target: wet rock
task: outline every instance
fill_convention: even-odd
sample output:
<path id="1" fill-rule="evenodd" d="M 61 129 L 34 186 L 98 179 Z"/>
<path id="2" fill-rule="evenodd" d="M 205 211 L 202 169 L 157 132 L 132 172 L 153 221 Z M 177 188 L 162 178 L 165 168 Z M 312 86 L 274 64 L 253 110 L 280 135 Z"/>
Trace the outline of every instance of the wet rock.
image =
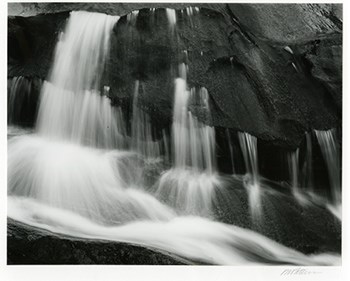
<path id="1" fill-rule="evenodd" d="M 8 218 L 7 235 L 7 264 L 104 264 L 123 264 L 162 265 L 173 265 L 190 264 L 190 262 L 174 256 L 164 254 L 147 248 L 123 243 L 118 243 L 85 239 L 80 239 L 56 234 L 40 229 L 20 223 Z"/>
<path id="2" fill-rule="evenodd" d="M 42 3 L 30 6 L 21 4 L 11 14 L 36 15 L 31 17 L 9 17 L 9 51 L 9 76 L 38 76 L 45 80 L 52 62 L 52 55 L 59 31 L 63 29 L 69 11 L 78 9 L 101 12 L 122 16 L 113 30 L 111 41 L 111 50 L 104 82 L 110 86 L 110 96 L 114 105 L 121 105 L 126 111 L 130 109 L 135 80 L 140 80 L 140 103 L 160 129 L 171 126 L 174 85 L 173 78 L 179 75 L 178 64 L 184 62 L 189 67 L 188 82 L 190 87 L 206 87 L 209 91 L 212 117 L 209 121 L 200 111 L 193 109 L 194 113 L 204 122 L 219 127 L 248 132 L 263 140 L 279 146 L 295 147 L 300 144 L 306 131 L 339 127 L 341 123 L 342 79 L 341 66 L 342 34 L 341 6 L 326 4 L 279 5 L 239 4 L 204 4 L 190 16 L 184 8 L 190 4 L 117 4 L 78 3 L 56 4 Z M 172 29 L 168 22 L 164 7 L 176 8 L 177 25 Z M 132 20 L 126 13 L 139 8 L 138 16 Z"/>
<path id="3" fill-rule="evenodd" d="M 303 204 L 297 201 L 291 193 L 290 186 L 283 183 L 272 182 L 264 179 L 261 181 L 260 188 L 261 211 L 258 214 L 258 220 L 252 220 L 251 210 L 249 206 L 248 189 L 250 189 L 243 186 L 242 177 L 228 177 L 221 188 L 216 192 L 214 208 L 217 220 L 244 228 L 248 228 L 260 233 L 269 238 L 286 246 L 307 254 L 326 253 L 341 253 L 341 222 L 330 213 L 325 207 L 313 203 Z"/>
<path id="4" fill-rule="evenodd" d="M 342 27 L 342 20 L 341 18 L 342 8 L 341 4 L 277 4 L 248 4 L 228 4 L 229 8 L 232 13 L 243 29 L 259 38 L 279 44 L 291 44 L 304 41 L 309 41 L 322 35 L 335 33 L 333 32 L 341 33 Z"/>

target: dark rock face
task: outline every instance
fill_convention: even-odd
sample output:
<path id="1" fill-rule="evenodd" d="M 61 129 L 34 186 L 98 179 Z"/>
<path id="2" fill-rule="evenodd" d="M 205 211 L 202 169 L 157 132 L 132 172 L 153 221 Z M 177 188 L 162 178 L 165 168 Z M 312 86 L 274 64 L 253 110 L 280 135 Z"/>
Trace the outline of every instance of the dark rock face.
<path id="1" fill-rule="evenodd" d="M 35 123 L 39 105 L 39 100 L 42 83 L 41 79 L 33 78 L 17 77 L 12 78 L 14 79 L 8 79 L 8 124 L 13 125 L 18 125 L 24 127 L 33 127 Z"/>
<path id="2" fill-rule="evenodd" d="M 140 80 L 140 98 L 144 108 L 161 128 L 169 126 L 171 120 L 174 86 L 173 77 L 178 75 L 178 63 L 185 62 L 189 68 L 188 82 L 190 87 L 207 87 L 211 98 L 212 120 L 207 120 L 193 108 L 194 113 L 202 120 L 215 126 L 248 132 L 274 144 L 292 147 L 299 145 L 305 132 L 312 129 L 327 129 L 341 125 L 342 75 L 342 22 L 339 11 L 342 7 L 338 5 L 296 4 L 285 5 L 243 4 L 200 4 L 200 10 L 190 17 L 182 9 L 190 4 L 163 4 L 75 3 L 59 4 L 42 3 L 27 5 L 23 4 L 9 5 L 10 15 L 34 15 L 30 17 L 9 17 L 9 36 L 8 75 L 46 78 L 52 63 L 53 52 L 57 38 L 71 10 L 84 10 L 100 12 L 121 16 L 112 34 L 110 59 L 108 63 L 105 84 L 111 87 L 110 95 L 114 103 L 129 107 L 135 80 Z M 177 24 L 174 31 L 170 30 L 164 7 L 176 8 Z M 135 9 L 141 9 L 135 21 L 127 20 L 126 14 Z M 149 7 L 158 9 L 151 11 Z"/>
<path id="3" fill-rule="evenodd" d="M 116 264 L 169 265 L 175 265 L 190 264 L 186 260 L 157 252 L 143 247 L 122 243 L 117 243 L 84 239 L 79 239 L 55 234 L 8 219 L 7 238 L 7 264 L 11 265 L 16 264 Z"/>

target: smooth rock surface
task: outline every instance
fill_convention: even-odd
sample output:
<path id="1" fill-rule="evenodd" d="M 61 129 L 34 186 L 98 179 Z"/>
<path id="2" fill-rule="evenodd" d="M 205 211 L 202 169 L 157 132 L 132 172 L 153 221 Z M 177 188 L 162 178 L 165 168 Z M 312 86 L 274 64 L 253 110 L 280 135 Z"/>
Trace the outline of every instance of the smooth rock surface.
<path id="1" fill-rule="evenodd" d="M 173 265 L 190 264 L 190 262 L 180 258 L 168 255 L 146 248 L 123 243 L 119 243 L 75 238 L 56 234 L 40 229 L 9 219 L 8 218 L 7 235 L 7 264 L 11 265 L 26 264 L 124 264 L 135 265 L 139 264 L 146 265 Z"/>

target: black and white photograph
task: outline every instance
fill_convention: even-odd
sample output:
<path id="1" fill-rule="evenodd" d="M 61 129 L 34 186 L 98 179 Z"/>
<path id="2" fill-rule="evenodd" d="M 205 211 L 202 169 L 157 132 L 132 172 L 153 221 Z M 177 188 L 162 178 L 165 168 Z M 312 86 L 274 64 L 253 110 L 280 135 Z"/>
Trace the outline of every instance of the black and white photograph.
<path id="1" fill-rule="evenodd" d="M 343 3 L 212 3 L 80 2 L 8 2 L 7 10 L 7 158 L 6 215 L 6 266 L 31 265 L 107 265 L 170 266 L 233 266 L 260 266 L 290 268 L 280 274 L 291 275 L 293 267 L 307 274 L 308 267 L 342 267 L 342 237 L 343 65 Z"/>

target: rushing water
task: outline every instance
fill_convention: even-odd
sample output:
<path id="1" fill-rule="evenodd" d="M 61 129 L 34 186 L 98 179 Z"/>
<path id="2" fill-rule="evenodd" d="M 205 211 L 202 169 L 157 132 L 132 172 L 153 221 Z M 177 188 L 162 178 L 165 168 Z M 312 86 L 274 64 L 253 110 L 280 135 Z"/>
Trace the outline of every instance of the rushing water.
<path id="1" fill-rule="evenodd" d="M 215 133 L 213 128 L 202 123 L 188 110 L 189 104 L 197 101 L 202 110 L 209 114 L 208 94 L 205 88 L 202 88 L 198 91 L 194 88 L 188 90 L 186 80 L 186 67 L 183 63 L 179 68 L 180 77 L 175 79 L 175 90 L 174 111 L 172 133 L 173 168 L 163 173 L 160 179 L 155 193 L 158 198 L 172 206 L 181 214 L 192 214 L 210 217 L 214 190 L 220 185 L 220 183 L 215 171 Z"/>
<path id="2" fill-rule="evenodd" d="M 234 157 L 233 148 L 232 142 L 229 130 L 227 128 L 225 132 L 226 134 L 227 140 L 229 148 L 230 153 L 230 157 L 232 168 L 232 173 L 235 174 L 236 174 L 235 169 Z"/>
<path id="3" fill-rule="evenodd" d="M 257 141 L 256 137 L 244 132 L 238 132 L 238 136 L 243 156 L 247 174 L 246 175 L 245 186 L 248 192 L 249 204 L 251 214 L 253 223 L 257 226 L 262 223 L 262 195 L 262 191 L 260 187 L 260 181 L 258 165 L 257 145 Z"/>
<path id="4" fill-rule="evenodd" d="M 336 130 L 332 129 L 332 130 L 323 131 L 315 130 L 315 134 L 318 141 L 325 161 L 327 166 L 329 179 L 332 193 L 332 203 L 330 207 L 331 211 L 335 213 L 339 217 L 341 217 L 341 166 L 339 150 L 337 146 L 336 139 Z"/>
<path id="5" fill-rule="evenodd" d="M 132 104 L 131 129 L 129 135 L 121 109 L 112 106 L 109 97 L 109 85 L 103 85 L 106 60 L 109 54 L 109 38 L 118 17 L 86 12 L 72 12 L 64 32 L 59 39 L 49 80 L 43 84 L 36 127 L 34 132 L 10 126 L 8 132 L 8 216 L 19 221 L 59 233 L 78 237 L 119 241 L 141 245 L 172 253 L 190 260 L 213 264 L 255 264 L 259 263 L 311 265 L 322 265 L 339 264 L 339 254 L 306 255 L 282 245 L 256 232 L 236 226 L 216 221 L 215 204 L 218 189 L 222 194 L 225 189 L 223 176 L 219 174 L 216 163 L 215 129 L 198 119 L 191 109 L 195 109 L 202 117 L 211 120 L 209 94 L 206 88 L 190 88 L 187 83 L 188 67 L 180 63 L 178 77 L 174 78 L 174 96 L 172 129 L 170 134 L 164 129 L 156 137 L 150 116 L 143 110 L 140 92 L 141 82 L 136 81 Z M 262 195 L 258 165 L 257 138 L 246 133 L 239 133 L 239 139 L 246 167 L 247 175 L 244 180 L 253 221 L 258 224 L 262 219 Z M 331 137 L 321 137 L 320 144 L 324 146 L 326 161 L 332 161 L 328 146 L 332 144 Z M 176 24 L 176 11 L 168 9 L 166 13 L 173 29 Z M 134 24 L 138 13 L 133 12 L 127 19 L 130 24 Z M 189 16 L 199 12 L 198 8 L 185 10 Z M 9 106 L 11 111 L 17 101 L 10 99 Z M 231 156 L 233 160 L 233 149 L 229 140 Z M 15 79 L 14 88 L 20 82 Z M 298 182 L 293 178 L 293 187 Z M 153 162 L 149 159 L 161 160 Z"/>
<path id="6" fill-rule="evenodd" d="M 30 126 L 34 123 L 37 110 L 37 93 L 40 88 L 42 83 L 40 79 L 28 79 L 24 77 L 21 76 L 17 77 L 13 77 L 8 83 L 9 88 L 8 91 L 8 124 L 11 125 Z"/>
<path id="7" fill-rule="evenodd" d="M 133 150 L 149 158 L 159 158 L 164 150 L 165 144 L 160 140 L 156 140 L 153 135 L 152 123 L 151 123 L 149 115 L 139 108 L 139 81 L 135 81 L 135 86 L 133 100 L 132 126 L 132 143 L 131 145 Z"/>
<path id="8" fill-rule="evenodd" d="M 106 58 L 109 52 L 109 37 L 114 24 L 118 21 L 118 17 L 107 16 L 102 14 L 82 12 L 72 12 L 64 33 L 61 36 L 56 48 L 55 57 L 49 81 L 44 83 L 41 94 L 41 98 L 37 122 L 37 129 L 39 134 L 52 138 L 60 138 L 95 147 L 108 148 L 122 147 L 124 131 L 120 110 L 111 106 L 108 98 L 100 93 L 102 89 L 101 80 L 104 70 Z"/>

